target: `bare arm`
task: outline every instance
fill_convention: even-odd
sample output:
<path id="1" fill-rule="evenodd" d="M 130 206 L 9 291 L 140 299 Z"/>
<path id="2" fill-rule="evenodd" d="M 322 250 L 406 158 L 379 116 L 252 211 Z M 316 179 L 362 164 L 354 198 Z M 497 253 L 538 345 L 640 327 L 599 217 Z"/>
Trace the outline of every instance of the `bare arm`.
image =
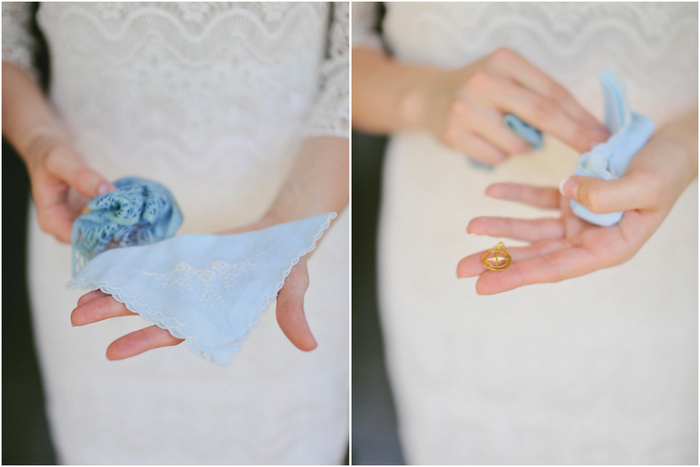
<path id="1" fill-rule="evenodd" d="M 70 134 L 37 85 L 21 70 L 12 64 L 2 61 L 2 95 L 3 99 L 2 118 L 2 132 L 24 160 L 30 176 L 33 199 L 36 205 L 39 224 L 45 232 L 53 234 L 62 242 L 70 242 L 72 224 L 89 198 L 114 189 L 113 185 L 87 166 L 71 146 Z"/>
<path id="2" fill-rule="evenodd" d="M 430 132 L 445 145 L 462 152 L 482 162 L 496 165 L 511 155 L 529 150 L 527 143 L 503 125 L 504 113 L 513 113 L 528 123 L 558 138 L 581 152 L 589 150 L 591 146 L 607 139 L 607 130 L 571 96 L 568 91 L 511 49 L 502 48 L 462 68 L 451 70 L 399 62 L 381 52 L 365 48 L 354 48 L 353 53 L 353 126 L 367 132 L 388 133 L 409 129 L 422 129 Z"/>
<path id="3" fill-rule="evenodd" d="M 296 161 L 288 177 L 268 211 L 261 220 L 262 227 L 300 219 L 328 212 L 341 212 L 349 203 L 349 142 L 347 138 L 329 137 L 318 137 L 306 139 L 297 155 Z"/>

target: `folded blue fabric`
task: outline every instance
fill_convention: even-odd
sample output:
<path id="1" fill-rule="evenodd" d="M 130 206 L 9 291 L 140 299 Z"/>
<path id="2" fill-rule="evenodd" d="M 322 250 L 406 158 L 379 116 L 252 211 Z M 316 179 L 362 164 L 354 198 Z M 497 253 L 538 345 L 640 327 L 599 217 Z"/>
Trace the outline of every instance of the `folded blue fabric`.
<path id="1" fill-rule="evenodd" d="M 504 123 L 513 131 L 528 142 L 532 149 L 538 150 L 542 148 L 542 140 L 543 142 L 542 132 L 536 128 L 526 123 L 515 115 L 510 113 L 505 115 L 504 119 Z M 491 165 L 468 158 L 468 160 L 473 167 L 479 169 L 491 171 L 494 167 Z"/>
<path id="2" fill-rule="evenodd" d="M 611 135 L 607 142 L 595 146 L 591 151 L 580 156 L 574 175 L 578 175 L 595 177 L 605 180 L 615 180 L 620 178 L 635 155 L 646 143 L 654 131 L 654 124 L 652 120 L 642 115 L 632 112 L 626 94 L 626 89 L 616 73 L 611 70 L 605 70 L 601 75 L 604 94 L 606 127 Z M 602 226 L 610 226 L 620 222 L 623 212 L 599 214 L 593 213 L 575 201 L 571 201 L 571 207 L 575 215 L 591 223 Z"/>
<path id="3" fill-rule="evenodd" d="M 517 134 L 528 142 L 533 150 L 541 150 L 543 141 L 542 132 L 536 128 L 526 123 L 514 114 L 505 114 L 504 121 L 507 126 Z"/>
<path id="4" fill-rule="evenodd" d="M 76 219 L 72 231 L 72 271 L 74 278 L 84 265 L 101 253 L 109 249 L 140 245 L 148 245 L 172 237 L 183 223 L 183 216 L 171 192 L 161 184 L 136 177 L 125 177 L 113 183 L 118 189 L 90 200 L 87 205 L 89 211 Z"/>

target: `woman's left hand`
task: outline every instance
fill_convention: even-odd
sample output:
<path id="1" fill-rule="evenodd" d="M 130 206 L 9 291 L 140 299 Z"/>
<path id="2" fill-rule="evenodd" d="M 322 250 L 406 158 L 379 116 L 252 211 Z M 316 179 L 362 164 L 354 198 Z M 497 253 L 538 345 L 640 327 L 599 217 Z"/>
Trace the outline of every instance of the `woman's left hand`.
<path id="1" fill-rule="evenodd" d="M 560 219 L 546 218 L 530 220 L 492 217 L 473 218 L 466 229 L 470 233 L 509 238 L 531 242 L 528 246 L 507 248 L 514 261 L 508 269 L 490 272 L 481 262 L 482 252 L 465 257 L 458 263 L 457 277 L 479 277 L 476 284 L 477 294 L 494 294 L 537 283 L 557 282 L 621 264 L 632 258 L 661 224 L 682 192 L 697 175 L 697 109 L 690 116 L 660 131 L 649 142 L 633 159 L 623 177 L 614 181 L 604 181 L 596 178 L 576 176 L 566 180 L 562 187 L 563 195 L 555 188 L 540 188 L 527 185 L 500 183 L 489 186 L 485 194 L 495 198 L 514 201 L 545 209 L 561 209 Z M 625 211 L 620 222 L 612 227 L 601 227 L 587 222 L 574 215 L 570 206 L 571 198 L 595 213 Z"/>
<path id="2" fill-rule="evenodd" d="M 298 348 L 305 351 L 313 350 L 317 345 L 306 321 L 303 306 L 305 293 L 310 283 L 305 255 L 292 269 L 277 297 L 276 315 L 279 326 L 290 341 Z M 110 360 L 119 360 L 134 356 L 153 349 L 180 344 L 183 340 L 172 336 L 168 331 L 153 325 L 120 337 L 109 345 L 106 356 Z M 71 321 L 74 326 L 81 326 L 116 317 L 135 315 L 123 304 L 115 300 L 111 295 L 95 290 L 84 295 L 79 299 L 78 304 L 71 314 Z M 248 228 L 226 232 L 227 234 L 260 229 L 262 225 L 257 224 Z"/>

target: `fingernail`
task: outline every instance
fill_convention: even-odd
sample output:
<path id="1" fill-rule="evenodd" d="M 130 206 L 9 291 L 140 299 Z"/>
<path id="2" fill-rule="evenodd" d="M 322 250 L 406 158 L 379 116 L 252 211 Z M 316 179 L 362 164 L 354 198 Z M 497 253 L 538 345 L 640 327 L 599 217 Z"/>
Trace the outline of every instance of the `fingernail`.
<path id="1" fill-rule="evenodd" d="M 99 186 L 98 190 L 98 194 L 101 195 L 105 194 L 117 188 L 113 185 L 114 184 L 108 182 L 105 182 Z"/>
<path id="2" fill-rule="evenodd" d="M 577 200 L 578 182 L 577 180 L 570 177 L 567 177 L 560 182 L 559 186 L 559 190 L 562 195 L 568 198 L 573 200 Z"/>

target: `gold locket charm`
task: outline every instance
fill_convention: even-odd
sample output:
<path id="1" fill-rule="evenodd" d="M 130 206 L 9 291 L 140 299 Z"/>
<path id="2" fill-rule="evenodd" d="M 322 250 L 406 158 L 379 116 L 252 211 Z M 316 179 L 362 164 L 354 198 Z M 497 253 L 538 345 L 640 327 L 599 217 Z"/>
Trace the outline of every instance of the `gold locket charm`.
<path id="1" fill-rule="evenodd" d="M 504 248 L 503 242 L 499 242 L 494 248 L 485 252 L 482 256 L 481 261 L 488 269 L 498 271 L 506 269 L 512 264 L 512 258 L 508 252 Z"/>

